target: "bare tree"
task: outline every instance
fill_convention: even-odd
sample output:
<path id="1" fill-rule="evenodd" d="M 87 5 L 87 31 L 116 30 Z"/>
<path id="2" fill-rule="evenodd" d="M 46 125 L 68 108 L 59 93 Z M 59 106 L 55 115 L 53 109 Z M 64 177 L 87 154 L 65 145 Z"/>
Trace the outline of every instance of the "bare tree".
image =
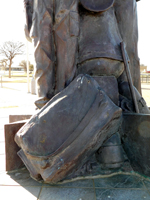
<path id="1" fill-rule="evenodd" d="M 27 72 L 27 61 L 26 60 L 22 60 L 19 64 L 19 66 L 23 67 L 24 71 Z M 34 67 L 33 64 L 30 63 L 30 60 L 29 62 L 29 70 L 32 71 L 33 71 Z"/>
<path id="2" fill-rule="evenodd" d="M 2 70 L 6 70 L 7 64 L 8 59 L 7 61 L 7 59 L 4 59 L 0 60 L 0 65 L 2 68 Z"/>
<path id="3" fill-rule="evenodd" d="M 24 51 L 24 44 L 21 42 L 16 42 L 9 41 L 5 42 L 1 47 L 0 45 L 0 55 L 4 56 L 8 62 L 9 70 L 9 78 L 11 78 L 11 68 L 13 61 L 14 58 L 18 55 L 22 55 Z"/>

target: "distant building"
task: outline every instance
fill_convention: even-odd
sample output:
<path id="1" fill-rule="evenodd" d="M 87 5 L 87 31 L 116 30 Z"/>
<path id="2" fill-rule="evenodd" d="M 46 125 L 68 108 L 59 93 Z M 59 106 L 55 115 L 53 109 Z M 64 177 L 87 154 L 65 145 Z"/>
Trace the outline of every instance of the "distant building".
<path id="1" fill-rule="evenodd" d="M 147 66 L 146 66 L 142 64 L 140 66 L 140 73 L 146 73 L 147 71 Z"/>

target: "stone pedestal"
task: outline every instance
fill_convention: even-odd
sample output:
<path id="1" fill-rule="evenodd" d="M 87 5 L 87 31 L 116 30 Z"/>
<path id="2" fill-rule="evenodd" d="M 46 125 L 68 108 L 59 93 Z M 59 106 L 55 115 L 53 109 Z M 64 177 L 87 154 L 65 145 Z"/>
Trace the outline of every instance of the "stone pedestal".
<path id="1" fill-rule="evenodd" d="M 23 120 L 23 122 L 19 122 L 7 124 L 4 126 L 5 138 L 5 144 L 6 160 L 6 171 L 12 171 L 20 168 L 24 166 L 23 162 L 21 160 L 17 154 L 17 153 L 20 149 L 16 143 L 15 144 L 14 137 L 16 133 L 25 123 Z"/>
<path id="2" fill-rule="evenodd" d="M 32 115 L 9 115 L 9 123 L 11 123 L 24 120 L 30 119 Z"/>
<path id="3" fill-rule="evenodd" d="M 11 115 L 10 114 L 9 119 L 10 124 L 6 124 L 4 127 L 5 140 L 5 144 L 6 160 L 6 171 L 11 171 L 16 170 L 24 166 L 23 162 L 21 160 L 17 154 L 17 153 L 20 149 L 16 143 L 15 144 L 14 137 L 17 132 L 26 122 L 31 116 L 32 115 Z M 22 120 L 24 121 L 21 121 Z M 15 123 L 12 123 L 13 122 Z"/>

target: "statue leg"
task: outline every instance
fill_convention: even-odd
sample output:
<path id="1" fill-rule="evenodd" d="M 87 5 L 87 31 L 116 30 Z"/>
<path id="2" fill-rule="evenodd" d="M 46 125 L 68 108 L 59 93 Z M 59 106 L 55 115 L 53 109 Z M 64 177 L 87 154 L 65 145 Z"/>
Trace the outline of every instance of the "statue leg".
<path id="1" fill-rule="evenodd" d="M 42 44 L 39 44 L 39 45 L 35 52 L 35 57 L 36 65 L 35 72 L 35 76 L 37 83 L 38 96 L 41 98 L 35 102 L 36 106 L 39 108 L 40 108 L 49 100 L 54 96 L 54 83 L 55 79 L 54 72 L 54 68 L 53 63 L 42 48 Z"/>
<path id="2" fill-rule="evenodd" d="M 32 26 L 30 34 L 30 37 L 33 39 L 35 51 L 34 55 L 35 57 L 35 76 L 37 83 L 37 90 L 38 95 L 41 99 L 35 102 L 36 106 L 40 108 L 50 99 L 54 96 L 55 78 L 55 71 L 54 73 L 55 65 L 55 52 L 54 48 L 53 29 L 53 3 L 54 2 L 50 1 L 46 3 L 45 4 L 43 0 L 39 1 L 38 6 L 35 3 L 34 7 L 34 11 L 32 19 Z M 50 7 L 52 9 L 47 9 Z"/>

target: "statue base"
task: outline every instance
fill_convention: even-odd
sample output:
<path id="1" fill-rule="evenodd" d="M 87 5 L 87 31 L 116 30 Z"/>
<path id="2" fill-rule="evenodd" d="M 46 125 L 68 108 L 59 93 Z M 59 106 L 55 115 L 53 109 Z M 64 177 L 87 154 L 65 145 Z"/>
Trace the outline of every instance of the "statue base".
<path id="1" fill-rule="evenodd" d="M 5 139 L 5 143 L 6 161 L 6 171 L 11 171 L 19 169 L 23 167 L 24 167 L 24 163 L 21 160 L 17 154 L 17 153 L 20 149 L 16 143 L 15 143 L 14 139 L 15 135 L 20 128 L 27 122 L 27 119 L 30 119 L 31 115 L 10 115 L 9 118 L 9 124 L 5 124 L 4 129 Z"/>
<path id="2" fill-rule="evenodd" d="M 124 154 L 124 161 L 120 169 L 105 169 L 98 163 L 94 157 L 92 158 L 91 162 L 87 163 L 79 170 L 77 172 L 58 183 L 61 184 L 78 180 L 86 179 L 99 178 L 109 177 L 118 174 L 139 173 L 142 175 L 150 176 L 150 168 L 147 166 L 150 166 L 149 159 L 147 159 L 147 155 L 148 155 L 150 151 L 149 146 L 150 139 L 149 128 L 150 115 L 136 114 L 124 114 L 123 118 L 122 129 L 122 135 L 123 147 L 125 151 Z M 25 166 L 17 154 L 20 149 L 14 141 L 14 137 L 17 131 L 24 125 L 26 121 L 20 121 L 15 123 L 5 124 L 5 135 L 6 157 L 6 171 L 12 171 L 20 169 Z M 132 121 L 132 129 L 131 129 L 129 121 Z M 22 116 L 23 118 L 26 116 Z M 126 155 L 127 152 L 127 157 Z"/>

